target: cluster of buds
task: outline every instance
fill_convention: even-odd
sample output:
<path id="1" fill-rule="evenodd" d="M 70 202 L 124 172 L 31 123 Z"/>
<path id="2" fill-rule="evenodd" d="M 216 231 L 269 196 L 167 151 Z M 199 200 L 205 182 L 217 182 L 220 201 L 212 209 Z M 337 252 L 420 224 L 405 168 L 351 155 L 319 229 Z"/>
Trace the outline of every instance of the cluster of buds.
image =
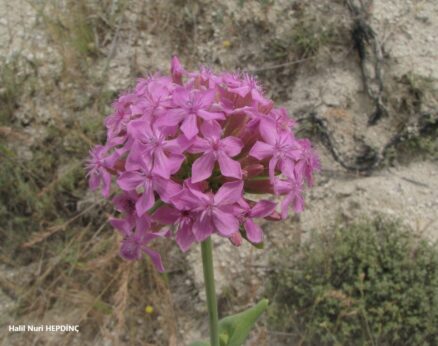
<path id="1" fill-rule="evenodd" d="M 107 140 L 105 146 L 99 145 L 91 150 L 87 168 L 90 188 L 94 190 L 100 188 L 104 197 L 112 200 L 115 208 L 120 214 L 118 218 L 111 218 L 110 222 L 123 236 L 120 251 L 121 256 L 128 260 L 139 259 L 144 252 L 149 255 L 158 270 L 164 271 L 160 255 L 148 246 L 150 241 L 159 237 L 174 237 L 182 251 L 187 251 L 192 244 L 201 242 L 213 234 L 229 238 L 234 245 L 239 245 L 245 239 L 254 245 L 263 241 L 262 228 L 254 222 L 255 218 L 278 220 L 286 218 L 291 207 L 296 213 L 303 210 L 303 185 L 312 185 L 314 171 L 319 168 L 319 162 L 309 140 L 295 138 L 293 131 L 295 123 L 283 108 L 275 108 L 272 101 L 265 97 L 255 78 L 247 74 L 235 73 L 216 74 L 204 67 L 194 72 L 186 71 L 175 56 L 171 64 L 171 76 L 155 75 L 139 81 L 133 90 L 120 96 L 113 105 L 114 112 L 106 118 Z M 244 193 L 258 193 L 278 196 L 280 207 L 272 200 L 251 201 Z M 115 197 L 110 191 L 114 181 L 118 187 Z"/>

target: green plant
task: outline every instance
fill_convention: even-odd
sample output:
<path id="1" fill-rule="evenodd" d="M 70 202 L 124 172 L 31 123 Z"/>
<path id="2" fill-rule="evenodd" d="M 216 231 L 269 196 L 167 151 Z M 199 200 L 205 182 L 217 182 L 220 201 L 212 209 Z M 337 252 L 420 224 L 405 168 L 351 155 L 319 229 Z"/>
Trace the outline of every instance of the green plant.
<path id="1" fill-rule="evenodd" d="M 436 345 L 438 341 L 438 249 L 426 241 L 417 238 L 411 230 L 407 229 L 397 222 L 378 218 L 374 220 L 367 220 L 348 226 L 340 226 L 326 232 L 315 233 L 308 242 L 294 249 L 286 249 L 273 259 L 273 264 L 276 269 L 269 281 L 268 291 L 273 300 L 269 321 L 271 329 L 280 330 L 286 335 L 307 345 L 343 345 L 348 344 L 373 345 Z"/>
<path id="2" fill-rule="evenodd" d="M 435 128 L 430 134 L 420 135 L 422 134 L 409 136 L 407 138 L 396 145 L 392 154 L 392 159 L 405 163 L 413 160 L 414 159 L 438 159 L 438 128 Z"/>
<path id="3" fill-rule="evenodd" d="M 269 44 L 266 51 L 270 58 L 269 60 L 283 62 L 290 60 L 295 60 L 301 58 L 306 58 L 317 55 L 322 47 L 335 43 L 337 35 L 335 25 L 313 15 L 303 14 L 292 28 L 291 30 L 281 37 L 273 40 Z"/>
<path id="4" fill-rule="evenodd" d="M 307 57 L 315 55 L 319 52 L 320 48 L 324 46 L 329 44 L 333 39 L 334 33 L 334 29 L 330 26 L 326 26 L 320 24 L 322 23 L 315 18 L 309 18 L 309 19 L 300 21 L 294 28 L 292 35 L 292 40 L 303 57 Z"/>

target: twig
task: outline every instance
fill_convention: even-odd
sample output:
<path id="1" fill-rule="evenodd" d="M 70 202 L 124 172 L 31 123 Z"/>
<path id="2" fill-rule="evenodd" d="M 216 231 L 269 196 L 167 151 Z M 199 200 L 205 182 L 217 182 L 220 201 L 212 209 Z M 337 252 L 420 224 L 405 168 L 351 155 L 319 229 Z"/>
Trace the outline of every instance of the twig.
<path id="1" fill-rule="evenodd" d="M 401 176 L 399 176 L 401 179 L 411 183 L 418 186 L 429 188 L 430 186 L 424 183 L 416 181 L 416 180 L 409 178 Z"/>

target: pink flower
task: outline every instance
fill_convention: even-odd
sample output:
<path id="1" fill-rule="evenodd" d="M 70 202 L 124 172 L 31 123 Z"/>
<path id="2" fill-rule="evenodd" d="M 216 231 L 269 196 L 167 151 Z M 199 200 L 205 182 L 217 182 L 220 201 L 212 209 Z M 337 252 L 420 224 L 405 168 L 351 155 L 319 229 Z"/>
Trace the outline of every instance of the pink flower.
<path id="1" fill-rule="evenodd" d="M 203 66 L 198 71 L 186 71 L 177 57 L 172 57 L 170 77 L 157 74 L 139 80 L 132 90 L 122 94 L 113 105 L 114 111 L 105 121 L 107 132 L 106 144 L 97 146 L 91 151 L 87 164 L 90 190 L 100 189 L 104 197 L 111 200 L 118 216 L 111 219 L 111 223 L 123 236 L 120 249 L 121 256 L 128 260 L 140 259 L 143 253 L 148 254 L 159 270 L 164 270 L 159 254 L 148 247 L 152 239 L 172 237 L 183 252 L 187 251 L 192 245 L 203 241 L 213 234 L 229 239 L 233 245 L 240 246 L 245 240 L 254 245 L 263 241 L 263 231 L 254 219 L 261 218 L 275 222 L 287 217 L 290 208 L 299 213 L 304 207 L 304 187 L 313 185 L 313 174 L 321 166 L 309 140 L 295 138 L 293 130 L 295 123 L 284 108 L 275 108 L 254 77 L 240 73 L 217 73 Z M 249 192 L 280 196 L 281 215 L 275 210 L 277 203 L 265 200 L 253 203 L 248 197 Z"/>
<path id="2" fill-rule="evenodd" d="M 135 205 L 137 214 L 138 216 L 142 216 L 145 212 L 153 206 L 155 202 L 155 197 L 154 192 L 158 192 L 162 200 L 168 201 L 171 196 L 177 193 L 180 189 L 179 185 L 170 180 L 164 178 L 158 175 L 154 175 L 149 161 L 143 161 L 141 165 L 138 165 L 138 169 L 133 171 L 127 171 L 123 173 L 118 177 L 117 182 L 121 189 L 128 192 L 133 191 L 140 187 L 144 190 L 141 195 L 137 200 Z"/>
<path id="3" fill-rule="evenodd" d="M 171 140 L 167 140 L 165 135 L 155 126 L 151 126 L 151 124 L 144 120 L 132 120 L 128 127 L 128 132 L 134 140 L 127 162 L 128 169 L 136 167 L 140 159 L 151 162 L 153 166 L 153 172 L 165 178 L 169 178 L 171 174 L 175 173 L 180 167 L 184 158 L 180 153 L 183 148 L 178 145 L 178 139 Z"/>
<path id="4" fill-rule="evenodd" d="M 319 171 L 320 167 L 320 162 L 318 157 L 313 150 L 310 141 L 307 139 L 303 139 L 301 140 L 297 140 L 302 149 L 301 157 L 297 162 L 295 166 L 295 174 L 300 181 L 305 180 L 309 186 L 313 186 L 314 183 L 313 178 L 313 172 Z"/>
<path id="5" fill-rule="evenodd" d="M 98 187 L 102 185 L 102 195 L 107 198 L 108 198 L 110 194 L 111 182 L 111 175 L 109 170 L 115 163 L 118 158 L 117 152 L 110 155 L 107 155 L 108 148 L 100 145 L 98 145 L 91 150 L 90 151 L 90 157 L 87 162 L 87 167 L 89 179 L 89 188 L 94 192 Z"/>
<path id="6" fill-rule="evenodd" d="M 196 240 L 193 231 L 193 225 L 195 218 L 195 213 L 186 208 L 179 210 L 176 208 L 168 206 L 163 206 L 156 211 L 153 215 L 154 219 L 159 222 L 166 225 L 176 225 L 177 227 L 175 240 L 182 251 L 185 253 Z"/>
<path id="7" fill-rule="evenodd" d="M 117 211 L 124 213 L 127 215 L 134 215 L 136 212 L 136 204 L 140 196 L 136 191 L 132 190 L 132 191 L 123 192 L 120 194 L 114 197 L 112 201 L 114 206 Z"/>
<path id="8" fill-rule="evenodd" d="M 201 131 L 203 138 L 198 137 L 191 147 L 190 151 L 194 153 L 203 153 L 203 155 L 194 162 L 192 168 L 192 182 L 196 183 L 209 178 L 212 174 L 215 162 L 219 162 L 220 171 L 224 176 L 239 179 L 242 177 L 241 167 L 239 162 L 233 160 L 230 158 L 239 154 L 243 146 L 241 139 L 231 136 L 221 139 L 221 128 L 217 121 L 205 121 L 201 127 Z"/>
<path id="9" fill-rule="evenodd" d="M 150 241 L 157 238 L 161 238 L 165 236 L 165 232 L 155 233 L 149 231 L 150 225 L 150 219 L 143 217 L 141 218 L 137 218 L 134 223 L 130 220 L 116 219 L 110 219 L 111 224 L 119 231 L 123 238 L 120 248 L 120 253 L 121 257 L 127 260 L 137 260 L 141 258 L 142 253 L 146 253 L 151 259 L 158 271 L 163 272 L 164 268 L 159 253 L 151 249 L 147 246 Z"/>
<path id="10" fill-rule="evenodd" d="M 295 120 L 289 117 L 285 108 L 280 108 L 272 110 L 271 115 L 276 125 L 278 131 L 286 130 L 287 131 L 292 128 L 293 128 L 297 125 L 296 124 Z"/>
<path id="11" fill-rule="evenodd" d="M 138 97 L 135 94 L 127 93 L 120 96 L 113 104 L 114 113 L 105 119 L 105 125 L 108 131 L 108 139 L 111 139 L 117 136 L 122 135 L 126 132 L 126 126 L 132 116 L 131 111 L 131 106 L 138 101 Z"/>
<path id="12" fill-rule="evenodd" d="M 250 206 L 243 198 L 239 202 L 239 210 L 241 221 L 243 224 L 248 240 L 254 243 L 259 243 L 263 241 L 263 233 L 261 228 L 253 220 L 253 218 L 267 217 L 273 213 L 276 207 L 276 203 L 269 201 L 263 200 L 258 202 L 254 204 L 252 208 Z"/>
<path id="13" fill-rule="evenodd" d="M 302 184 L 298 179 L 289 178 L 285 180 L 276 179 L 275 184 L 275 190 L 277 194 L 282 195 L 286 195 L 281 204 L 281 215 L 282 219 L 286 218 L 288 214 L 289 207 L 292 206 L 295 212 L 299 213 L 304 210 L 304 200 L 302 196 Z"/>
<path id="14" fill-rule="evenodd" d="M 209 236 L 216 230 L 221 235 L 227 237 L 238 231 L 239 226 L 239 222 L 234 213 L 233 205 L 242 197 L 243 184 L 240 180 L 235 182 L 226 183 L 213 195 L 212 193 L 206 194 L 191 186 L 183 190 L 178 194 L 173 197 L 172 202 L 180 209 L 185 208 L 197 213 L 193 226 L 193 234 L 198 242 L 205 240 Z"/>
<path id="15" fill-rule="evenodd" d="M 244 98 L 250 96 L 255 103 L 259 103 L 264 106 L 268 105 L 269 101 L 263 95 L 260 87 L 257 83 L 256 79 L 252 76 L 245 74 L 242 81 L 234 76 L 229 76 L 225 77 L 225 81 L 229 84 L 228 92 L 234 93 Z"/>
<path id="16" fill-rule="evenodd" d="M 209 111 L 215 99 L 216 91 L 214 90 L 202 91 L 192 90 L 188 90 L 184 88 L 177 88 L 173 94 L 173 101 L 175 108 L 168 110 L 167 114 L 158 121 L 158 124 L 162 126 L 176 126 L 182 121 L 181 130 L 188 139 L 192 139 L 199 132 L 197 123 L 198 121 L 198 117 L 205 120 L 213 120 L 224 119 L 224 114 L 220 112 L 215 112 Z"/>
<path id="17" fill-rule="evenodd" d="M 270 157 L 269 166 L 269 172 L 271 180 L 273 180 L 277 166 L 280 165 L 280 169 L 283 174 L 289 177 L 293 175 L 295 163 L 300 157 L 302 151 L 298 143 L 294 138 L 291 132 L 285 131 L 278 131 L 272 122 L 268 121 L 262 121 L 259 126 L 260 135 L 265 142 L 257 141 L 250 151 L 249 155 L 259 160 L 261 160 Z"/>
<path id="18" fill-rule="evenodd" d="M 140 187 L 144 190 L 141 196 L 137 201 L 135 205 L 137 214 L 138 216 L 142 216 L 146 211 L 152 207 L 155 202 L 154 187 L 157 183 L 156 179 L 151 173 L 150 169 L 146 168 L 135 171 L 128 171 L 121 174 L 117 180 L 118 185 L 125 191 L 133 191 Z"/>
<path id="19" fill-rule="evenodd" d="M 138 115 L 142 116 L 149 121 L 157 118 L 166 112 L 166 108 L 170 102 L 169 92 L 169 88 L 164 84 L 156 80 L 152 80 L 142 87 L 137 87 L 136 92 L 139 97 L 139 101 L 131 106 L 131 111 L 132 115 Z"/>

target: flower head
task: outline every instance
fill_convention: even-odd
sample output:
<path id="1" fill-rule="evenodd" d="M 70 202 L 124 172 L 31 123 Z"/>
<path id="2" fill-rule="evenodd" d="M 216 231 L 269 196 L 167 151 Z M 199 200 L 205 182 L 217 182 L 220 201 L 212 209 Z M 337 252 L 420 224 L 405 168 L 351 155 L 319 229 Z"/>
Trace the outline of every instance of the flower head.
<path id="1" fill-rule="evenodd" d="M 138 260 L 146 253 L 159 270 L 164 270 L 159 253 L 151 249 L 150 244 L 158 239 L 173 237 L 182 251 L 187 251 L 193 244 L 201 242 L 213 234 L 227 238 L 238 247 L 245 239 L 254 245 L 263 241 L 263 231 L 255 219 L 278 220 L 287 217 L 290 206 L 296 212 L 302 211 L 304 206 L 303 194 L 304 186 L 313 184 L 313 174 L 321 166 L 309 140 L 296 138 L 293 132 L 295 123 L 284 108 L 276 108 L 252 75 L 228 72 L 219 74 L 203 66 L 197 71 L 186 71 L 177 57 L 172 57 L 170 76 L 154 75 L 139 80 L 133 90 L 122 94 L 113 105 L 114 112 L 106 118 L 107 142 L 92 149 L 87 164 L 89 185 L 92 190 L 100 188 L 104 197 L 112 200 L 115 209 L 119 216 L 110 220 L 122 237 L 120 253 L 125 260 Z M 280 199 L 280 215 L 276 210 L 278 200 L 251 201 L 246 193 L 264 193 Z"/>

